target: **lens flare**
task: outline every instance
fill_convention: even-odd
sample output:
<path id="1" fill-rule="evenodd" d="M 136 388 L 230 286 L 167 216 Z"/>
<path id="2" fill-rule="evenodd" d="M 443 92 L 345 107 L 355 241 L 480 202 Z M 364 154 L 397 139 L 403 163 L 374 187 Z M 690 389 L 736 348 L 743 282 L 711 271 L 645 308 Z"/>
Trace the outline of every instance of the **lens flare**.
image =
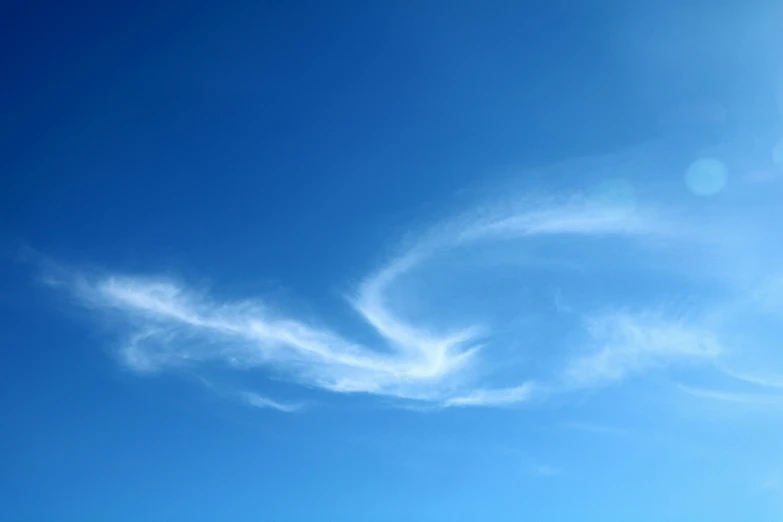
<path id="1" fill-rule="evenodd" d="M 687 170 L 685 176 L 685 182 L 688 188 L 695 194 L 701 196 L 710 196 L 718 194 L 725 187 L 728 177 L 728 171 L 724 163 L 715 158 L 700 158 L 692 163 Z"/>

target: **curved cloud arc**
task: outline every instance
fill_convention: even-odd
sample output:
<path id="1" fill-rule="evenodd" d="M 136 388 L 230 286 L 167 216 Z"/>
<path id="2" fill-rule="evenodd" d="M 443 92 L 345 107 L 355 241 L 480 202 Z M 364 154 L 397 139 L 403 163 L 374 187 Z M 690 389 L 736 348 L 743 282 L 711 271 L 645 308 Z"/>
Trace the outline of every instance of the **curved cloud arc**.
<path id="1" fill-rule="evenodd" d="M 256 301 L 221 303 L 169 280 L 116 275 L 94 278 L 81 277 L 70 286 L 83 302 L 99 310 L 112 311 L 132 325 L 135 332 L 122 351 L 124 364 L 136 372 L 157 372 L 186 365 L 218 363 L 241 369 L 274 368 L 291 381 L 335 392 L 373 394 L 450 406 L 506 405 L 528 401 L 558 389 L 575 388 L 620 380 L 628 374 L 682 360 L 714 359 L 721 351 L 719 343 L 705 334 L 654 317 L 620 313 L 592 319 L 587 330 L 599 344 L 593 352 L 564 363 L 561 379 L 567 383 L 540 382 L 531 376 L 509 386 L 493 386 L 492 375 L 477 378 L 473 370 L 483 355 L 481 342 L 493 333 L 473 324 L 445 333 L 401 318 L 388 301 L 388 293 L 401 279 L 433 257 L 481 241 L 506 241 L 549 236 L 618 237 L 630 240 L 676 236 L 676 230 L 655 214 L 634 209 L 600 208 L 577 199 L 560 204 L 452 221 L 438 227 L 362 281 L 349 302 L 374 331 L 383 346 L 367 346 L 328 329 L 276 312 L 272 306 Z"/>

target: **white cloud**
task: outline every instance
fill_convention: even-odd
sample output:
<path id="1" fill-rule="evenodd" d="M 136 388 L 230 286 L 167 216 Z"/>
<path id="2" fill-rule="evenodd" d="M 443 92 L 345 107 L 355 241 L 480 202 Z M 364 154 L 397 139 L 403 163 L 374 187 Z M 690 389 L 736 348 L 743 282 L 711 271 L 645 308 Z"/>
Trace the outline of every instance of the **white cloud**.
<path id="1" fill-rule="evenodd" d="M 632 314 L 625 312 L 615 312 L 590 318 L 587 322 L 587 329 L 596 348 L 592 353 L 575 359 L 567 366 L 565 374 L 566 385 L 570 387 L 594 386 L 621 380 L 631 374 L 672 364 L 697 363 L 715 359 L 722 351 L 719 341 L 711 332 L 689 325 L 681 320 L 673 320 L 654 313 Z"/>
<path id="2" fill-rule="evenodd" d="M 760 374 L 738 371 L 727 368 L 725 365 L 719 364 L 717 366 L 722 372 L 728 376 L 741 381 L 763 387 L 783 389 L 783 377 L 778 376 L 770 373 L 764 374 Z"/>
<path id="3" fill-rule="evenodd" d="M 414 323 L 396 312 L 406 304 L 390 301 L 390 290 L 436 255 L 458 255 L 457 250 L 477 242 L 523 239 L 548 236 L 617 237 L 632 241 L 676 236 L 676 229 L 651 213 L 627 208 L 606 210 L 575 197 L 567 203 L 503 213 L 485 212 L 447 222 L 422 235 L 422 239 L 363 280 L 349 300 L 362 319 L 376 332 L 377 344 L 360 343 L 334 329 L 283 313 L 272 304 L 258 300 L 221 301 L 170 279 L 121 275 L 93 276 L 73 273 L 67 281 L 59 273 L 56 286 L 69 289 L 89 308 L 110 313 L 128 323 L 134 329 L 121 354 L 128 369 L 148 373 L 209 364 L 246 370 L 274 371 L 276 375 L 293 382 L 338 393 L 365 393 L 429 403 L 443 407 L 498 406 L 527 402 L 546 393 L 606 385 L 632 375 L 672 365 L 713 362 L 723 351 L 719 338 L 706 328 L 660 312 L 613 311 L 582 317 L 591 343 L 580 354 L 563 360 L 559 377 L 518 374 L 517 382 L 499 387 L 487 362 L 486 340 L 492 338 L 492 329 L 477 323 L 448 328 L 439 327 L 438 317 L 423 317 Z M 240 396 L 250 405 L 292 411 L 300 406 L 245 393 Z M 577 317 L 585 313 L 569 306 L 569 315 Z"/>
<path id="4" fill-rule="evenodd" d="M 257 408 L 268 409 L 273 409 L 285 412 L 295 412 L 302 409 L 303 405 L 298 403 L 289 403 L 277 401 L 252 392 L 244 392 L 239 396 L 249 405 Z"/>
<path id="5" fill-rule="evenodd" d="M 698 398 L 738 404 L 754 406 L 783 407 L 783 395 L 767 394 L 729 392 L 721 390 L 708 389 L 688 386 L 684 385 L 678 385 L 679 389 L 687 394 Z"/>
<path id="6" fill-rule="evenodd" d="M 479 389 L 471 391 L 469 394 L 450 398 L 444 401 L 444 406 L 498 406 L 514 404 L 529 401 L 533 395 L 535 388 L 532 383 L 526 383 L 517 387 L 494 389 Z"/>

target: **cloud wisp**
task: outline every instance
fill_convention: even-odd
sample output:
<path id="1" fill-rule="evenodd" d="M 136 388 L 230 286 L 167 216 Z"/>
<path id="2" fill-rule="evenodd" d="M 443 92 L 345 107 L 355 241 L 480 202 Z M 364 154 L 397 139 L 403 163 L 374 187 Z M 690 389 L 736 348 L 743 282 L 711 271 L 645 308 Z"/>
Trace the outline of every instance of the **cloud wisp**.
<path id="1" fill-rule="evenodd" d="M 263 409 L 273 409 L 289 413 L 299 411 L 303 409 L 303 405 L 299 403 L 290 403 L 282 402 L 265 397 L 253 392 L 243 392 L 240 395 L 244 402 L 250 406 Z"/>
<path id="2" fill-rule="evenodd" d="M 722 352 L 721 344 L 712 332 L 652 313 L 632 315 L 616 312 L 611 314 L 590 318 L 587 322 L 587 328 L 597 348 L 588 355 L 574 359 L 568 364 L 565 374 L 567 382 L 577 386 L 590 386 L 600 383 L 608 383 L 621 380 L 630 374 L 673 363 L 684 364 L 715 360 Z"/>
<path id="3" fill-rule="evenodd" d="M 522 371 L 498 379 L 492 370 L 503 364 L 493 359 L 494 329 L 481 320 L 444 327 L 431 315 L 414 320 L 392 296 L 398 286 L 437 258 L 458 257 L 462 251 L 496 243 L 526 244 L 538 240 L 594 241 L 613 240 L 617 249 L 628 243 L 676 242 L 686 227 L 672 225 L 655 212 L 595 205 L 581 197 L 501 211 L 482 211 L 454 219 L 433 228 L 375 272 L 362 279 L 347 301 L 373 331 L 378 342 L 371 345 L 355 341 L 343 332 L 280 312 L 273 304 L 259 300 L 220 301 L 171 279 L 115 274 L 98 275 L 70 272 L 67 276 L 47 274 L 46 280 L 58 288 L 67 288 L 82 305 L 120 319 L 132 329 L 120 353 L 122 362 L 134 372 L 151 373 L 210 365 L 239 370 L 257 370 L 311 388 L 338 393 L 363 393 L 448 407 L 506 406 L 542 399 L 550 394 L 608 385 L 640 373 L 669 366 L 716 362 L 724 351 L 720 340 L 712 330 L 658 310 L 609 307 L 577 313 L 570 307 L 566 315 L 578 314 L 585 337 L 581 351 L 564 353 L 553 371 L 545 375 Z M 290 412 L 302 409 L 300 404 L 274 400 L 252 393 L 242 393 L 242 400 L 252 406 Z"/>
<path id="4" fill-rule="evenodd" d="M 783 394 L 748 393 L 740 392 L 732 392 L 720 390 L 682 385 L 678 385 L 678 389 L 687 394 L 696 398 L 735 404 L 740 405 L 773 408 L 780 410 L 783 406 Z"/>

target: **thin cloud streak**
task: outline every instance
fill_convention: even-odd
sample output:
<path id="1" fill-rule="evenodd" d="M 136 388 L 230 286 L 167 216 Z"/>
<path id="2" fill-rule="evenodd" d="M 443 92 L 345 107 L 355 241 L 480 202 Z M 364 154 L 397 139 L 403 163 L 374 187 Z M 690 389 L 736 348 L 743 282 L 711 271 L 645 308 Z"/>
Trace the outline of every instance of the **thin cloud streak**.
<path id="1" fill-rule="evenodd" d="M 722 365 L 717 365 L 718 369 L 728 376 L 734 379 L 759 386 L 769 388 L 783 389 L 783 378 L 772 376 L 752 374 L 729 369 Z"/>
<path id="2" fill-rule="evenodd" d="M 246 404 L 257 408 L 278 410 L 284 412 L 291 413 L 299 411 L 303 408 L 303 404 L 293 403 L 287 403 L 274 400 L 252 392 L 245 392 L 240 394 L 240 396 Z"/>
<path id="3" fill-rule="evenodd" d="M 621 380 L 631 374 L 670 364 L 696 363 L 715 360 L 723 351 L 718 341 L 712 333 L 656 314 L 630 314 L 623 311 L 591 318 L 587 322 L 587 329 L 597 348 L 588 355 L 571 360 L 564 374 L 569 385 L 580 387 L 594 386 Z"/>
<path id="4" fill-rule="evenodd" d="M 443 406 L 501 406 L 514 404 L 530 400 L 534 393 L 535 389 L 533 383 L 526 383 L 520 386 L 510 388 L 492 389 L 477 389 L 464 396 L 453 397 L 444 401 Z"/>
<path id="5" fill-rule="evenodd" d="M 442 407 L 505 406 L 527 402 L 546 393 L 606 385 L 636 373 L 675 364 L 713 360 L 722 352 L 719 342 L 708 332 L 662 315 L 617 312 L 585 317 L 585 326 L 592 340 L 591 351 L 564 361 L 559 382 L 541 382 L 536 375 L 524 377 L 509 386 L 496 386 L 492 375 L 476 371 L 487 359 L 483 340 L 491 338 L 492 331 L 480 324 L 468 324 L 450 331 L 439 330 L 428 317 L 415 325 L 400 317 L 389 302 L 389 290 L 436 254 L 442 255 L 478 241 L 509 240 L 551 236 L 614 236 L 633 241 L 673 236 L 673 228 L 650 211 L 599 209 L 576 197 L 567 203 L 502 214 L 483 211 L 482 215 L 449 221 L 423 235 L 421 240 L 363 280 L 349 302 L 375 332 L 379 341 L 377 347 L 360 344 L 332 330 L 281 314 L 272 305 L 258 301 L 220 302 L 170 280 L 116 275 L 92 277 L 72 273 L 69 278 L 50 276 L 59 288 L 68 287 L 86 307 L 120 316 L 135 330 L 121 353 L 129 369 L 146 373 L 202 364 L 217 364 L 231 368 L 273 370 L 293 382 L 338 393 L 365 393 L 436 404 Z M 253 405 L 283 409 L 289 405 L 256 398 Z"/>
<path id="6" fill-rule="evenodd" d="M 687 394 L 696 398 L 753 406 L 763 406 L 779 408 L 783 406 L 783 395 L 746 393 L 728 392 L 720 390 L 708 389 L 682 385 L 678 385 L 678 389 Z"/>

